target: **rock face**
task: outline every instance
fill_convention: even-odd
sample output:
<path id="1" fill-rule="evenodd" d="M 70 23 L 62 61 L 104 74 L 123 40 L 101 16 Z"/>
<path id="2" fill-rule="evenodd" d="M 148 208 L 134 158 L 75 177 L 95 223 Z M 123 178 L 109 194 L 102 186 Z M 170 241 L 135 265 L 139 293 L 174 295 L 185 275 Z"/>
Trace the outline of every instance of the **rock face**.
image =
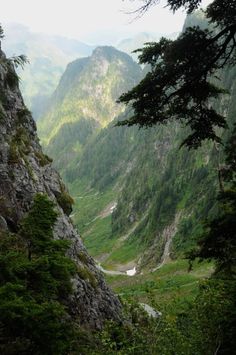
<path id="1" fill-rule="evenodd" d="M 78 266 L 77 277 L 73 280 L 74 286 L 74 293 L 71 299 L 71 313 L 80 319 L 81 324 L 94 328 L 100 328 L 105 319 L 118 319 L 121 307 L 119 302 L 107 286 L 100 271 L 98 271 L 93 260 L 87 253 L 79 236 L 73 226 L 68 215 L 71 211 L 71 199 L 58 173 L 52 168 L 50 159 L 42 153 L 36 131 L 36 127 L 31 115 L 25 106 L 18 85 L 18 80 L 12 62 L 8 60 L 0 48 L 0 229 L 12 232 L 17 232 L 22 217 L 30 208 L 34 195 L 41 192 L 47 194 L 57 207 L 59 215 L 54 231 L 55 238 L 69 239 L 71 243 L 69 254 L 71 258 L 75 260 Z"/>

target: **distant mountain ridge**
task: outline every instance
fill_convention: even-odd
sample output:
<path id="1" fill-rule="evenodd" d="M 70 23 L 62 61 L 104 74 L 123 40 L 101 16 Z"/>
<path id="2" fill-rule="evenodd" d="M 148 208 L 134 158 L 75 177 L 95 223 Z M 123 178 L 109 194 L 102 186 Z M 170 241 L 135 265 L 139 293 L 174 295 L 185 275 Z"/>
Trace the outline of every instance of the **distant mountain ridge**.
<path id="1" fill-rule="evenodd" d="M 26 55 L 30 63 L 25 66 L 24 70 L 18 70 L 21 80 L 21 87 L 25 101 L 33 113 L 35 120 L 39 117 L 48 99 L 55 89 L 63 72 L 67 64 L 75 58 L 84 57 L 90 55 L 95 47 L 73 39 L 69 39 L 65 37 L 48 35 L 40 33 L 31 32 L 28 28 L 22 25 L 13 23 L 4 26 L 5 37 L 2 46 L 8 56 L 18 55 L 22 54 Z"/>
<path id="2" fill-rule="evenodd" d="M 142 32 L 132 37 L 123 39 L 118 43 L 116 47 L 120 50 L 125 52 L 131 56 L 134 60 L 138 61 L 138 53 L 134 53 L 134 51 L 138 49 L 143 47 L 145 43 L 158 41 L 162 36 L 165 36 L 163 34 L 155 33 L 150 33 Z M 171 39 L 175 39 L 177 37 L 178 33 L 173 33 L 168 36 L 167 37 Z"/>
<path id="3" fill-rule="evenodd" d="M 56 88 L 59 82 L 61 76 L 64 72 L 67 64 L 76 59 L 90 56 L 97 45 L 93 45 L 87 44 L 78 40 L 55 35 L 49 35 L 41 33 L 37 33 L 33 32 L 23 25 L 16 23 L 4 24 L 5 36 L 2 44 L 3 48 L 8 56 L 24 54 L 28 57 L 30 63 L 25 66 L 24 70 L 18 69 L 18 72 L 21 78 L 21 89 L 25 100 L 28 106 L 32 111 L 34 119 L 38 119 L 45 111 L 45 107 L 48 103 L 48 100 Z M 130 55 L 137 61 L 137 54 L 133 54 L 132 51 L 143 46 L 144 42 L 154 41 L 158 40 L 162 34 L 137 33 L 137 35 L 133 35 L 122 40 L 115 44 L 115 41 L 110 40 L 111 44 L 118 49 Z M 98 35 L 97 40 L 98 44 L 102 41 Z"/>

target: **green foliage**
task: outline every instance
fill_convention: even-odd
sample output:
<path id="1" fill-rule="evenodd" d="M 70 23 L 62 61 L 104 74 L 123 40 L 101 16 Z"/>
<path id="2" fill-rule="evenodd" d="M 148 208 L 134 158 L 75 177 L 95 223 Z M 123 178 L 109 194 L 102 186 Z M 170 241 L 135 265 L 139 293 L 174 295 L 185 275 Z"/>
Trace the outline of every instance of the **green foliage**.
<path id="1" fill-rule="evenodd" d="M 124 318 L 123 322 L 119 324 L 112 322 L 107 322 L 104 328 L 101 332 L 93 334 L 93 338 L 84 342 L 84 352 L 91 354 L 102 354 L 107 351 L 110 354 L 118 354 L 122 355 L 131 354 L 157 354 L 170 355 L 168 354 L 189 355 L 195 354 L 197 355 L 218 353 L 223 355 L 234 353 L 235 339 L 233 335 L 235 330 L 235 324 L 232 323 L 234 319 L 235 299 L 235 284 L 230 283 L 218 280 L 209 280 L 201 283 L 199 290 L 194 300 L 183 303 L 180 308 L 180 303 L 173 304 L 176 313 L 168 314 L 167 309 L 163 311 L 161 316 L 157 318 L 149 317 L 139 304 L 135 302 L 128 303 L 123 300 Z M 158 305 L 153 304 L 154 308 Z"/>
<path id="2" fill-rule="evenodd" d="M 198 27 L 188 27 L 177 40 L 171 41 L 163 38 L 157 43 L 149 43 L 141 52 L 139 57 L 141 64 L 150 64 L 151 70 L 139 85 L 120 97 L 120 102 L 131 103 L 134 110 L 134 115 L 126 121 L 119 123 L 129 125 L 138 124 L 142 126 L 151 126 L 157 123 L 165 123 L 173 118 L 185 123 L 191 130 L 190 135 L 183 141 L 182 145 L 198 148 L 204 139 L 221 141 L 216 132 L 216 127 L 227 128 L 226 119 L 214 109 L 213 102 L 224 90 L 217 87 L 212 83 L 212 77 L 217 75 L 217 71 L 226 65 L 234 63 L 235 55 L 235 46 L 234 37 L 236 30 L 234 22 L 235 16 L 235 0 L 226 3 L 215 0 L 207 7 L 207 16 L 211 23 L 217 23 L 219 27 L 214 32 L 207 29 L 202 30 Z M 189 1 L 178 1 L 172 0 L 167 2 L 173 11 L 186 4 L 190 12 L 202 2 L 197 0 L 194 5 Z M 148 1 L 149 5 L 156 1 Z"/>
<path id="3" fill-rule="evenodd" d="M 206 259 L 215 260 L 217 268 L 216 269 L 216 275 L 220 275 L 227 278 L 234 279 L 236 274 L 236 234 L 236 191 L 235 190 L 226 190 L 219 195 L 219 201 L 220 203 L 218 215 L 213 219 L 208 221 L 206 225 L 205 230 L 199 242 L 198 241 L 199 250 L 191 252 L 189 256 L 191 260 L 199 256 L 202 260 Z"/>
<path id="4" fill-rule="evenodd" d="M 91 354 L 101 354 L 105 352 L 109 352 L 109 354 L 165 354 L 192 355 L 213 354 L 217 352 L 219 354 L 230 354 L 234 353 L 235 339 L 233 335 L 235 331 L 235 283 L 222 280 L 211 279 L 202 281 L 194 297 L 181 303 L 181 298 L 183 298 L 183 294 L 179 296 L 178 302 L 168 299 L 168 303 L 167 307 L 162 309 L 162 315 L 156 319 L 148 317 L 147 315 L 136 302 L 127 303 L 123 301 L 124 313 L 125 321 L 119 325 L 112 322 L 107 323 L 105 327 L 101 333 L 96 335 L 92 346 L 90 345 L 89 349 Z M 152 302 L 154 308 L 158 309 L 158 303 L 152 301 L 152 294 L 149 287 L 149 298 L 148 303 Z"/>
<path id="5" fill-rule="evenodd" d="M 92 272 L 88 269 L 86 265 L 82 266 L 77 266 L 77 272 L 80 277 L 81 278 L 86 281 L 89 281 L 93 288 L 96 288 L 97 284 L 97 281 L 95 277 Z"/>
<path id="6" fill-rule="evenodd" d="M 23 107 L 23 108 L 17 111 L 17 115 L 19 119 L 19 120 L 21 123 L 25 123 L 27 121 L 27 117 L 32 114 L 31 113 L 27 108 L 28 107 Z"/>
<path id="7" fill-rule="evenodd" d="M 5 86 L 9 86 L 10 89 L 13 89 L 18 85 L 19 81 L 19 77 L 15 70 L 16 68 L 20 66 L 23 70 L 24 65 L 27 63 L 27 58 L 23 55 L 21 55 L 19 56 L 6 59 L 3 60 L 5 66 L 7 70 L 4 80 L 5 82 L 4 81 Z"/>
<path id="8" fill-rule="evenodd" d="M 86 119 L 82 118 L 78 121 L 74 122 L 63 123 L 56 135 L 52 139 L 49 146 L 45 149 L 50 156 L 57 158 L 54 161 L 56 168 L 60 170 L 61 174 L 65 177 L 66 181 L 71 182 L 75 180 L 77 176 L 78 172 L 77 163 L 82 151 L 85 144 L 89 141 L 91 137 L 97 130 L 99 125 L 95 120 L 91 119 Z"/>
<path id="9" fill-rule="evenodd" d="M 53 208 L 53 203 L 44 196 L 39 194 L 35 196 L 33 205 L 26 218 L 22 221 L 21 225 L 20 234 L 24 239 L 24 235 L 27 239 L 27 240 L 31 240 L 32 245 L 36 248 L 36 252 L 41 251 L 42 255 L 47 245 L 47 241 L 50 246 L 53 235 L 53 227 L 56 221 L 57 215 Z M 37 247 L 38 244 L 39 250 Z"/>
<path id="10" fill-rule="evenodd" d="M 7 72 L 5 76 L 5 85 L 9 86 L 10 89 L 14 89 L 18 84 L 19 82 L 19 78 L 16 72 L 15 71 L 13 66 L 11 62 L 9 60 L 7 63 Z"/>
<path id="11" fill-rule="evenodd" d="M 205 282 L 200 285 L 199 294 L 195 302 L 195 307 L 193 315 L 199 323 L 200 336 L 196 338 L 197 342 L 196 346 L 200 346 L 201 338 L 205 338 L 207 342 L 212 348 L 212 350 L 217 349 L 219 354 L 230 354 L 234 352 L 235 346 L 235 338 L 233 335 L 235 332 L 235 321 L 236 317 L 235 312 L 235 303 L 236 295 L 235 282 L 218 279 L 212 279 L 207 282 Z M 203 344 L 202 345 L 202 349 L 204 349 Z M 210 353 L 211 348 L 209 348 Z"/>
<path id="12" fill-rule="evenodd" d="M 4 84 L 5 88 L 9 87 L 11 89 L 15 89 L 18 85 L 19 81 L 19 77 L 17 73 L 16 74 L 16 69 L 20 66 L 22 70 L 24 66 L 28 61 L 25 55 L 21 55 L 17 56 L 14 56 L 10 58 L 7 58 L 3 56 L 1 56 L 0 61 L 6 71 L 6 73 L 4 77 Z M 0 39 L 4 37 L 2 28 L 0 25 Z M 6 100 L 3 95 L 0 96 L 3 96 L 2 99 L 3 97 L 5 102 Z"/>
<path id="13" fill-rule="evenodd" d="M 65 213 L 65 214 L 70 215 L 70 214 L 72 211 L 72 205 L 74 204 L 74 200 L 73 199 L 67 191 L 64 185 L 62 185 L 61 188 L 61 192 L 57 194 L 56 198 L 58 203 Z"/>
<path id="14" fill-rule="evenodd" d="M 40 166 L 42 166 L 42 167 L 47 165 L 51 163 L 52 163 L 53 160 L 41 151 L 35 151 L 35 155 L 37 158 L 39 162 Z"/>
<path id="15" fill-rule="evenodd" d="M 16 130 L 16 131 L 14 135 L 12 136 L 9 149 L 9 160 L 10 164 L 19 163 L 21 157 L 22 158 L 23 158 L 29 153 L 30 149 L 31 140 L 30 139 L 29 134 L 25 128 L 21 126 Z"/>
<path id="16" fill-rule="evenodd" d="M 75 265 L 65 254 L 68 248 L 68 241 L 54 240 L 52 229 L 57 217 L 53 204 L 43 195 L 36 195 L 32 206 L 28 214 L 23 218 L 20 229 L 17 235 L 0 234 L 0 263 L 1 267 L 0 282 L 0 323 L 1 353 L 6 354 L 67 354 L 73 346 L 74 329 L 67 310 L 66 301 L 72 291 L 72 287 L 70 279 L 76 271 Z"/>
<path id="17" fill-rule="evenodd" d="M 235 123 L 233 128 L 233 132 L 226 143 L 225 151 L 226 149 L 226 164 L 222 170 L 222 174 L 224 179 L 227 181 L 231 181 L 234 187 L 235 185 L 236 187 L 236 123 Z"/>
<path id="18" fill-rule="evenodd" d="M 189 240 L 193 235 L 193 241 L 196 234 L 193 230 L 200 222 L 213 208 L 217 182 L 214 170 L 215 162 L 211 161 L 207 166 L 207 157 L 212 148 L 210 145 L 206 145 L 199 152 L 188 152 L 185 148 L 177 152 L 170 142 L 175 139 L 175 145 L 181 142 L 182 136 L 176 137 L 175 130 L 168 126 L 167 128 L 159 131 L 154 129 L 145 131 L 146 135 L 144 140 L 140 136 L 135 139 L 139 142 L 136 153 L 139 158 L 131 172 L 127 177 L 120 193 L 117 207 L 112 216 L 112 221 L 113 233 L 121 235 L 130 228 L 131 223 L 128 217 L 133 215 L 136 221 L 141 221 L 146 212 L 147 215 L 135 232 L 137 239 L 141 240 L 145 243 L 151 245 L 158 232 L 161 234 L 165 227 L 173 223 L 176 214 L 181 213 L 181 219 L 192 220 L 191 227 L 184 235 L 181 230 L 181 247 L 182 252 L 186 248 L 182 240 Z M 156 152 L 152 147 L 157 145 Z"/>
<path id="19" fill-rule="evenodd" d="M 221 1 L 215 0 L 208 7 L 206 12 L 208 18 L 212 24 L 217 24 L 214 31 L 202 30 L 197 27 L 189 28 L 175 41 L 161 39 L 159 43 L 148 44 L 141 52 L 140 59 L 141 63 L 151 65 L 151 71 L 139 85 L 129 92 L 121 96 L 120 101 L 133 104 L 134 116 L 120 124 L 151 126 L 157 123 L 166 123 L 171 117 L 184 122 L 191 128 L 192 132 L 181 144 L 193 148 L 199 147 L 204 139 L 221 141 L 215 130 L 216 127 L 227 128 L 226 119 L 218 112 L 213 99 L 219 97 L 224 91 L 213 85 L 212 77 L 217 75 L 220 69 L 227 65 L 235 65 L 235 1 Z M 171 334 L 165 333 L 163 346 L 162 353 L 171 353 L 172 349 L 182 354 L 197 354 L 208 353 L 231 354 L 234 350 L 235 344 L 232 335 L 235 331 L 235 302 L 235 255 L 236 250 L 235 239 L 236 222 L 235 164 L 235 131 L 228 142 L 226 154 L 226 167 L 218 168 L 220 182 L 219 207 L 212 219 L 208 219 L 202 240 L 198 243 L 199 249 L 189 254 L 190 261 L 199 256 L 203 260 L 207 259 L 214 260 L 216 264 L 215 279 L 210 280 L 206 287 L 199 290 L 199 296 L 188 315 L 184 315 L 184 329 L 178 328 L 179 316 Z M 185 5 L 190 12 L 202 2 L 171 0 L 167 3 L 173 11 Z M 145 11 L 152 5 L 157 4 L 156 0 L 147 0 L 141 10 Z M 174 342 L 168 347 L 172 334 L 176 341 L 180 335 L 182 349 Z M 227 188 L 224 187 L 224 178 L 226 178 Z M 194 337 L 190 334 L 193 329 Z"/>
<path id="20" fill-rule="evenodd" d="M 89 251 L 90 255 L 97 257 L 106 253 L 110 253 L 113 247 L 116 242 L 116 238 L 112 238 L 111 231 L 111 217 L 109 216 L 101 220 L 100 217 L 86 227 L 86 225 L 82 228 L 84 232 L 82 235 L 86 247 Z"/>
<path id="21" fill-rule="evenodd" d="M 96 188 L 102 191 L 110 187 L 122 173 L 125 173 L 126 166 L 122 163 L 132 151 L 135 147 L 131 146 L 131 148 L 129 143 L 134 142 L 136 130 L 128 131 L 124 128 L 116 129 L 114 127 L 114 121 L 106 128 L 105 128 L 86 145 L 82 155 L 78 157 L 77 161 L 74 163 L 79 163 L 80 169 L 77 170 L 76 178 L 89 180 L 89 184 L 93 187 L 96 186 Z M 125 114 L 121 114 L 118 119 L 125 117 Z"/>
<path id="22" fill-rule="evenodd" d="M 193 269 L 190 273 L 188 267 L 188 261 L 178 258 L 177 260 L 171 261 L 155 271 L 154 273 L 144 269 L 142 275 L 137 273 L 134 277 L 125 276 L 110 276 L 106 275 L 106 280 L 115 293 L 122 296 L 125 300 L 130 301 L 134 300 L 146 303 L 152 306 L 167 315 L 173 316 L 185 309 L 186 305 L 193 302 L 198 293 L 199 283 L 203 280 L 210 277 L 213 272 L 213 264 L 208 262 L 200 263 L 195 262 Z"/>
<path id="23" fill-rule="evenodd" d="M 160 237 L 164 229 L 174 221 L 176 214 L 181 213 L 181 218 L 186 219 L 190 229 L 183 232 L 181 228 L 174 244 L 172 254 L 178 255 L 189 249 L 194 245 L 199 234 L 197 228 L 206 215 L 213 212 L 217 190 L 217 178 L 215 172 L 218 162 L 221 158 L 219 153 L 215 151 L 211 144 L 206 144 L 198 151 L 189 152 L 185 148 L 176 151 L 176 147 L 181 143 L 183 136 L 178 126 L 154 127 L 143 131 L 133 127 L 128 130 L 124 127 L 114 128 L 112 124 L 87 143 L 76 163 L 76 179 L 70 183 L 70 192 L 75 198 L 75 202 L 73 219 L 84 237 L 84 242 L 89 251 L 93 256 L 97 257 L 112 250 L 112 254 L 108 262 L 112 264 L 112 258 L 116 255 L 116 261 L 124 254 L 127 262 L 133 260 L 135 250 L 142 251 L 151 246 L 158 233 Z M 115 202 L 119 202 L 110 217 L 102 218 L 101 216 L 106 207 Z M 119 243 L 118 238 L 126 236 L 135 227 L 132 234 L 127 238 L 120 250 L 115 251 Z M 157 259 L 161 257 L 164 243 L 160 238 L 159 255 Z M 126 113 L 120 119 L 125 118 Z"/>
<path id="24" fill-rule="evenodd" d="M 78 255 L 77 255 L 81 262 L 86 265 L 87 263 L 88 265 L 89 259 L 89 258 L 87 254 L 83 252 L 79 252 Z"/>
<path id="25" fill-rule="evenodd" d="M 225 152 L 226 156 L 226 163 L 219 172 L 220 184 L 221 190 L 218 196 L 218 208 L 213 218 L 208 218 L 200 240 L 198 242 L 198 249 L 189 253 L 190 260 L 197 258 L 214 260 L 216 264 L 216 276 L 228 279 L 235 279 L 236 271 L 236 221 L 236 182 L 235 178 L 236 174 L 235 157 L 235 125 L 234 129 L 226 144 Z"/>

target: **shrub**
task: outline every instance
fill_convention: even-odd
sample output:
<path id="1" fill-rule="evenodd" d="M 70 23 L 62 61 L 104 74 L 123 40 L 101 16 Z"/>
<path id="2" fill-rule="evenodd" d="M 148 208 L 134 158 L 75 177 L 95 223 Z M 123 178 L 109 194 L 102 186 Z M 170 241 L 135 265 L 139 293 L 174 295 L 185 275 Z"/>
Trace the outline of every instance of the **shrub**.
<path id="1" fill-rule="evenodd" d="M 64 186 L 61 186 L 61 191 L 60 193 L 56 195 L 56 198 L 58 203 L 65 213 L 65 214 L 69 216 L 72 211 L 72 205 L 74 204 L 74 200 L 73 199 L 66 190 Z"/>
<path id="2" fill-rule="evenodd" d="M 41 151 L 35 151 L 35 155 L 37 158 L 40 165 L 41 167 L 42 165 L 42 167 L 47 165 L 51 163 L 53 160 Z"/>

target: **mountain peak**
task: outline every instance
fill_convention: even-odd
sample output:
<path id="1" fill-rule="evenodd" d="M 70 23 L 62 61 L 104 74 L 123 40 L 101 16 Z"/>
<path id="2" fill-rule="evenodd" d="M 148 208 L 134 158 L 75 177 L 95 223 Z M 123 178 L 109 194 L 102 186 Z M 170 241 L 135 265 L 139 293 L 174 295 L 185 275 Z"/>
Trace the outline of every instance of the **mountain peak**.
<path id="1" fill-rule="evenodd" d="M 110 46 L 99 46 L 95 48 L 92 54 L 91 58 L 97 59 L 99 58 L 103 58 L 110 62 L 114 60 L 120 59 L 124 61 L 130 62 L 133 61 L 131 57 L 127 54 L 119 50 L 114 47 Z"/>
<path id="2" fill-rule="evenodd" d="M 57 135 L 64 123 L 77 122 L 82 119 L 92 119 L 96 121 L 99 126 L 105 126 L 124 110 L 123 105 L 117 104 L 116 101 L 121 94 L 131 88 L 141 79 L 142 73 L 141 67 L 127 54 L 120 51 L 110 46 L 100 46 L 95 49 L 90 57 L 76 60 L 68 65 L 52 98 L 47 111 L 44 116 L 38 122 L 39 131 L 44 142 L 47 145 L 53 137 Z"/>

